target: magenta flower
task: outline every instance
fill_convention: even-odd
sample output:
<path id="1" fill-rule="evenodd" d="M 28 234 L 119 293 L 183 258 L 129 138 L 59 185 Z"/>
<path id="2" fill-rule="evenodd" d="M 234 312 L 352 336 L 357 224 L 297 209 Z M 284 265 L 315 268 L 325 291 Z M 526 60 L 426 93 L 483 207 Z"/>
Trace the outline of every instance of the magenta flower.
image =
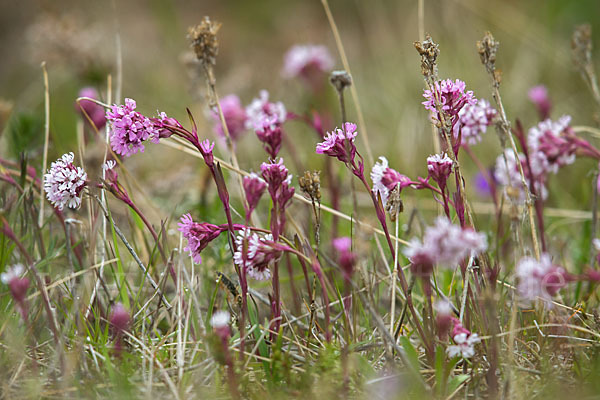
<path id="1" fill-rule="evenodd" d="M 282 132 L 281 125 L 277 123 L 277 117 L 273 116 L 267 117 L 254 127 L 257 137 L 263 144 L 264 149 L 269 155 L 271 159 L 275 159 L 281 147 L 282 139 Z"/>
<path id="2" fill-rule="evenodd" d="M 460 111 L 458 115 L 458 123 L 455 124 L 453 131 L 455 139 L 458 139 L 459 133 L 461 137 L 461 144 L 465 145 L 466 144 L 472 145 L 481 141 L 481 135 L 486 132 L 488 125 L 489 127 L 492 123 L 498 112 L 485 100 L 481 99 L 475 104 L 466 104 Z"/>
<path id="3" fill-rule="evenodd" d="M 404 253 L 421 275 L 429 274 L 433 265 L 438 265 L 443 267 L 454 268 L 466 257 L 471 256 L 475 256 L 481 253 L 487 249 L 487 240 L 484 234 L 475 232 L 472 228 L 461 228 L 460 226 L 452 224 L 448 218 L 440 216 L 436 220 L 434 225 L 426 228 L 422 242 L 417 239 L 412 239 L 411 245 L 404 250 Z"/>
<path id="4" fill-rule="evenodd" d="M 539 152 L 544 156 L 537 158 L 541 161 L 540 169 L 546 170 L 557 174 L 559 168 L 566 165 L 571 164 L 575 161 L 575 153 L 577 146 L 569 135 L 571 134 L 569 125 L 571 118 L 570 116 L 563 116 L 558 121 L 554 121 L 547 119 L 541 122 L 537 126 L 530 128 L 527 140 L 530 153 Z"/>
<path id="5" fill-rule="evenodd" d="M 430 111 L 433 119 L 439 121 L 438 111 L 436 107 L 436 98 L 439 98 L 441 109 L 445 114 L 451 117 L 453 126 L 456 121 L 458 113 L 467 104 L 475 105 L 477 101 L 474 97 L 472 91 L 465 91 L 466 83 L 458 79 L 454 82 L 449 79 L 435 82 L 434 90 L 426 89 L 423 95 L 427 100 L 422 103 L 426 109 Z"/>
<path id="6" fill-rule="evenodd" d="M 172 129 L 184 129 L 177 119 L 170 117 L 169 118 L 165 112 L 159 112 L 159 117 L 151 119 L 158 133 L 157 137 L 161 139 L 170 137 L 173 133 Z M 156 143 L 157 139 L 154 140 Z"/>
<path id="7" fill-rule="evenodd" d="M 269 93 L 265 90 L 261 90 L 259 98 L 255 98 L 246 108 L 247 119 L 245 125 L 247 129 L 253 129 L 257 126 L 261 126 L 263 122 L 271 117 L 275 117 L 275 124 L 281 125 L 286 121 L 287 113 L 285 106 L 280 102 L 275 103 L 269 102 Z"/>
<path id="8" fill-rule="evenodd" d="M 200 143 L 200 149 L 205 162 L 207 166 L 212 168 L 214 165 L 214 155 L 213 157 L 214 142 L 210 142 L 210 140 L 206 139 Z"/>
<path id="9" fill-rule="evenodd" d="M 547 88 L 543 85 L 533 86 L 528 92 L 529 99 L 533 102 L 540 116 L 540 119 L 543 120 L 547 119 L 550 115 L 552 104 L 549 97 Z"/>
<path id="10" fill-rule="evenodd" d="M 243 182 L 243 186 L 248 204 L 246 210 L 246 217 L 249 221 L 250 216 L 257 205 L 267 186 L 267 185 L 256 173 L 252 173 L 248 176 L 244 177 Z"/>
<path id="11" fill-rule="evenodd" d="M 115 338 L 115 351 L 118 356 L 121 353 L 123 345 L 122 340 L 125 332 L 128 330 L 131 323 L 131 316 L 130 314 L 121 303 L 116 303 L 112 308 L 111 312 L 109 316 L 108 320 L 110 324 L 112 332 Z"/>
<path id="12" fill-rule="evenodd" d="M 193 260 L 194 263 L 199 264 L 202 262 L 201 251 L 208 246 L 208 244 L 218 237 L 221 233 L 227 230 L 227 226 L 219 226 L 204 222 L 204 223 L 195 223 L 189 213 L 181 216 L 181 222 L 178 223 L 179 228 L 178 229 L 188 241 L 187 245 L 184 249 L 184 251 L 188 251 Z"/>
<path id="13" fill-rule="evenodd" d="M 234 263 L 245 270 L 246 274 L 250 277 L 256 280 L 268 280 L 271 276 L 270 266 L 281 257 L 282 250 L 273 239 L 273 235 L 269 234 L 259 236 L 257 233 L 250 232 L 249 228 L 240 232 L 236 238 L 237 250 L 234 254 Z"/>
<path id="14" fill-rule="evenodd" d="M 281 157 L 278 162 L 262 163 L 261 168 L 262 177 L 267 184 L 268 191 L 277 210 L 278 217 L 272 223 L 271 229 L 277 237 L 283 228 L 286 220 L 285 215 L 285 211 L 289 204 L 295 192 L 295 188 L 291 186 L 292 176 L 283 163 L 283 159 Z"/>
<path id="15" fill-rule="evenodd" d="M 56 161 L 52 163 L 50 168 L 44 176 L 44 188 L 47 198 L 58 210 L 62 210 L 66 205 L 70 208 L 78 208 L 81 204 L 81 199 L 84 187 L 86 186 L 87 174 L 81 167 L 77 167 L 73 164 L 74 154 L 71 152 L 64 155 Z"/>
<path id="16" fill-rule="evenodd" d="M 30 283 L 29 279 L 22 276 L 25 269 L 22 264 L 15 264 L 0 275 L 1 282 L 8 285 L 11 294 L 16 303 L 19 312 L 24 320 L 26 320 L 27 314 L 27 309 L 26 296 Z"/>
<path id="17" fill-rule="evenodd" d="M 106 112 L 106 118 L 112 123 L 112 133 L 110 137 L 111 146 L 115 153 L 125 156 L 129 156 L 138 152 L 144 152 L 144 147 L 143 142 L 149 139 L 154 142 L 158 141 L 160 134 L 159 129 L 156 128 L 152 120 L 136 111 L 136 103 L 133 99 L 125 98 L 125 105 L 113 105 L 111 111 Z"/>
<path id="18" fill-rule="evenodd" d="M 338 257 L 338 263 L 342 271 L 345 280 L 350 280 L 352 275 L 354 271 L 354 266 L 356 262 L 356 256 L 351 250 L 352 240 L 348 237 L 341 237 L 333 240 L 332 244 L 337 253 Z"/>
<path id="19" fill-rule="evenodd" d="M 344 130 L 337 128 L 332 132 L 328 132 L 323 142 L 317 144 L 316 149 L 316 154 L 323 154 L 335 157 L 339 160 L 345 163 L 353 163 L 357 151 L 354 143 L 357 133 L 356 131 L 357 127 L 355 123 L 346 122 L 344 125 Z"/>
<path id="20" fill-rule="evenodd" d="M 453 162 L 446 153 L 431 155 L 427 158 L 428 172 L 429 176 L 435 181 L 442 190 L 446 187 L 446 183 L 448 178 L 452 172 Z"/>
<path id="21" fill-rule="evenodd" d="M 230 137 L 235 143 L 242 135 L 246 128 L 247 114 L 245 109 L 242 105 L 238 96 L 234 94 L 230 94 L 220 99 L 220 105 Z M 211 116 L 214 121 L 213 129 L 220 137 L 224 138 L 225 134 L 223 130 L 217 110 L 211 110 Z"/>
<path id="22" fill-rule="evenodd" d="M 522 258 L 517 264 L 515 274 L 518 281 L 517 290 L 520 297 L 525 303 L 529 304 L 539 298 L 543 301 L 549 303 L 558 292 L 562 288 L 566 285 L 570 278 L 566 271 L 561 267 L 553 264 L 549 254 L 545 253 L 541 256 L 539 261 L 534 258 L 528 257 Z"/>
<path id="23" fill-rule="evenodd" d="M 89 122 L 87 116 L 98 130 L 104 127 L 106 123 L 105 108 L 89 100 L 83 100 L 75 103 L 76 110 L 81 113 L 84 119 Z M 91 99 L 98 100 L 99 98 L 98 92 L 93 87 L 87 87 L 80 90 L 78 97 L 86 97 Z"/>
<path id="24" fill-rule="evenodd" d="M 410 186 L 413 182 L 409 178 L 402 174 L 401 174 L 388 166 L 388 161 L 385 157 L 381 156 L 378 161 L 373 167 L 370 175 L 373 183 L 373 191 L 375 194 L 379 193 L 381 197 L 382 202 L 385 207 L 390 192 L 396 188 L 399 184 L 401 190 L 406 187 Z"/>

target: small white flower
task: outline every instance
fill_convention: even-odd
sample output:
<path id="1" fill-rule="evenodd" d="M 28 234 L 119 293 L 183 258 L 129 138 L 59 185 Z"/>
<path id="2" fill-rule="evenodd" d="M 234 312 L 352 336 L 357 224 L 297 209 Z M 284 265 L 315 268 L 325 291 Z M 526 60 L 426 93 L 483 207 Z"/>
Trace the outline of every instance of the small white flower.
<path id="1" fill-rule="evenodd" d="M 113 160 L 108 160 L 102 165 L 102 169 L 105 171 L 111 170 L 116 166 L 116 162 Z"/>
<path id="2" fill-rule="evenodd" d="M 216 329 L 225 328 L 223 327 L 229 326 L 228 325 L 230 321 L 230 314 L 228 311 L 220 310 L 213 313 L 213 314 L 210 321 L 211 326 Z"/>
<path id="3" fill-rule="evenodd" d="M 457 356 L 461 356 L 463 358 L 469 358 L 474 356 L 475 352 L 474 345 L 480 342 L 479 334 L 471 334 L 467 336 L 467 333 L 460 333 L 455 335 L 453 339 L 456 344 L 448 346 L 447 351 L 448 356 L 452 358 Z"/>
<path id="4" fill-rule="evenodd" d="M 262 126 L 264 121 L 270 120 L 270 117 L 275 117 L 274 123 L 281 124 L 285 122 L 287 115 L 286 109 L 283 103 L 279 102 L 275 103 L 269 102 L 269 93 L 265 90 L 261 90 L 259 98 L 254 98 L 251 103 L 246 108 L 247 119 L 245 123 L 247 129 L 255 129 L 255 126 Z"/>
<path id="5" fill-rule="evenodd" d="M 81 198 L 83 189 L 86 185 L 87 174 L 81 167 L 77 167 L 73 164 L 74 154 L 71 152 L 64 155 L 59 159 L 51 164 L 50 168 L 44 176 L 44 190 L 49 201 L 57 208 L 62 211 L 65 206 L 72 208 L 78 208 L 81 204 Z"/>

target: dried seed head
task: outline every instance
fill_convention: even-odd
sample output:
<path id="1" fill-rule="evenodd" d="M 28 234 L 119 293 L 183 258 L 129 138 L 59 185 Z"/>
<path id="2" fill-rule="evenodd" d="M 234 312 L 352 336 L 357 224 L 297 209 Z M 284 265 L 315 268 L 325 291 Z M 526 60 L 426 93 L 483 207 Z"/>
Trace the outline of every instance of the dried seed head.
<path id="1" fill-rule="evenodd" d="M 588 24 L 584 24 L 576 27 L 573 33 L 571 43 L 573 58 L 576 66 L 581 69 L 584 70 L 591 65 L 592 48 L 591 33 L 591 26 Z"/>
<path id="2" fill-rule="evenodd" d="M 347 71 L 343 70 L 336 71 L 332 71 L 330 78 L 330 82 L 338 92 L 342 92 L 346 87 L 352 86 L 352 80 L 351 76 Z"/>
<path id="3" fill-rule="evenodd" d="M 395 222 L 399 213 L 402 213 L 404 209 L 403 207 L 403 203 L 400 196 L 401 188 L 399 183 L 389 194 L 385 207 L 386 212 L 390 215 L 392 222 Z"/>
<path id="4" fill-rule="evenodd" d="M 218 44 L 217 33 L 221 25 L 220 23 L 211 21 L 209 17 L 205 16 L 200 24 L 194 27 L 190 27 L 188 33 L 188 38 L 191 42 L 191 46 L 195 53 L 198 60 L 205 66 L 216 64 L 216 57 L 218 53 Z"/>
<path id="5" fill-rule="evenodd" d="M 480 58 L 482 63 L 486 68 L 489 73 L 493 74 L 496 80 L 496 73 L 494 75 L 496 58 L 496 54 L 499 46 L 499 42 L 495 40 L 492 34 L 488 30 L 485 34 L 481 41 L 477 41 L 477 47 Z"/>
<path id="6" fill-rule="evenodd" d="M 305 171 L 303 176 L 299 177 L 299 184 L 303 192 L 308 197 L 313 201 L 320 201 L 321 197 L 320 186 L 320 171 L 315 171 L 311 172 L 309 171 Z"/>
<path id="7" fill-rule="evenodd" d="M 439 45 L 432 40 L 431 36 L 427 35 L 425 40 L 422 42 L 417 41 L 413 43 L 421 58 L 421 67 L 423 76 L 427 78 L 431 77 L 435 78 L 437 75 L 437 58 L 439 55 Z"/>

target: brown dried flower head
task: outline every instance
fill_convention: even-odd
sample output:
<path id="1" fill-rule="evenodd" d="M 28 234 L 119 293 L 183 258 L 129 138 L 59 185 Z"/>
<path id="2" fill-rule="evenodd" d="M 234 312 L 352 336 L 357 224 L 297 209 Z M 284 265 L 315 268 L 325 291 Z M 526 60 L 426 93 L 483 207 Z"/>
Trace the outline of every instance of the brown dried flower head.
<path id="1" fill-rule="evenodd" d="M 385 207 L 386 212 L 390 215 L 392 222 L 395 222 L 399 213 L 402 213 L 404 209 L 402 199 L 401 201 L 400 192 L 401 190 L 399 184 L 390 192 Z"/>
<path id="2" fill-rule="evenodd" d="M 499 42 L 495 40 L 492 34 L 488 31 L 480 41 L 477 41 L 477 48 L 482 64 L 485 66 L 489 73 L 493 73 L 495 69 L 496 55 L 499 46 Z"/>
<path id="3" fill-rule="evenodd" d="M 577 26 L 572 36 L 571 45 L 575 64 L 580 68 L 584 69 L 593 62 L 591 60 L 592 51 L 591 28 L 590 24 L 582 24 L 584 25 Z"/>
<path id="4" fill-rule="evenodd" d="M 320 171 L 315 171 L 311 172 L 309 171 L 305 171 L 303 176 L 299 177 L 299 184 L 303 192 L 308 197 L 313 201 L 320 201 L 321 197 L 320 186 Z"/>
<path id="5" fill-rule="evenodd" d="M 347 71 L 343 70 L 339 70 L 337 71 L 332 71 L 330 78 L 330 82 L 335 88 L 338 92 L 342 92 L 346 88 L 352 85 L 352 80 L 351 76 Z"/>
<path id="6" fill-rule="evenodd" d="M 435 79 L 437 75 L 437 58 L 440 52 L 438 44 L 433 41 L 430 35 L 427 35 L 425 40 L 422 42 L 417 41 L 413 43 L 415 47 L 421 57 L 421 65 L 422 73 L 426 78 L 430 77 Z"/>
<path id="7" fill-rule="evenodd" d="M 195 53 L 198 60 L 205 66 L 211 65 L 215 65 L 219 47 L 217 36 L 217 33 L 221 26 L 220 23 L 211 21 L 209 17 L 205 16 L 200 24 L 194 27 L 190 27 L 188 33 L 188 38 L 191 42 L 191 46 Z"/>

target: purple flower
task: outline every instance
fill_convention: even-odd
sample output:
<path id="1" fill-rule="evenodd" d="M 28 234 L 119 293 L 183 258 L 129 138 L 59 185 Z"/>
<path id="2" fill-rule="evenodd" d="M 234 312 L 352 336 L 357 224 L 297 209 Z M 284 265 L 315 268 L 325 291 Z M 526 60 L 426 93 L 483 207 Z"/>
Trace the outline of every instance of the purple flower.
<path id="1" fill-rule="evenodd" d="M 375 194 L 379 193 L 381 197 L 382 202 L 385 207 L 390 192 L 396 188 L 399 184 L 401 190 L 406 187 L 410 186 L 413 182 L 409 178 L 402 174 L 401 174 L 388 166 L 388 161 L 385 157 L 381 156 L 378 161 L 373 167 L 370 175 L 373 183 L 373 191 Z"/>
<path id="2" fill-rule="evenodd" d="M 493 193 L 493 189 L 488 181 L 482 172 L 478 172 L 474 178 L 474 182 L 475 192 L 482 197 L 490 197 Z M 490 171 L 490 175 L 491 179 L 494 179 L 493 175 L 493 171 Z"/>
<path id="3" fill-rule="evenodd" d="M 564 287 L 570 278 L 563 268 L 553 264 L 549 254 L 545 253 L 541 256 L 539 261 L 530 257 L 523 257 L 517 264 L 515 274 L 518 281 L 517 290 L 522 300 L 526 303 L 530 303 L 538 298 L 549 303 L 562 287 Z"/>
<path id="4" fill-rule="evenodd" d="M 539 159 L 542 164 L 540 168 L 557 174 L 559 168 L 566 165 L 571 164 L 575 161 L 575 153 L 577 146 L 569 136 L 570 132 L 569 124 L 571 119 L 571 116 L 563 116 L 557 121 L 553 121 L 549 119 L 544 120 L 534 127 L 529 130 L 527 141 L 531 153 L 538 152 L 542 155 Z"/>
<path id="5" fill-rule="evenodd" d="M 428 172 L 429 176 L 438 184 L 441 189 L 445 188 L 446 182 L 452 171 L 453 162 L 446 153 L 431 155 L 427 158 Z"/>
<path id="6" fill-rule="evenodd" d="M 125 156 L 129 156 L 138 152 L 143 152 L 145 147 L 142 143 L 150 138 L 153 142 L 157 142 L 160 136 L 159 130 L 154 125 L 152 120 L 136 111 L 136 103 L 133 99 L 125 98 L 125 105 L 113 105 L 111 111 L 106 112 L 106 118 L 112 123 L 112 133 L 110 137 L 111 146 L 115 153 Z"/>
<path id="7" fill-rule="evenodd" d="M 287 112 L 285 106 L 280 102 L 275 103 L 269 102 L 269 93 L 265 90 L 261 90 L 259 98 L 255 98 L 246 108 L 247 119 L 245 125 L 247 129 L 253 129 L 257 126 L 261 126 L 263 122 L 271 117 L 275 117 L 275 124 L 283 125 L 287 117 Z"/>
<path id="8" fill-rule="evenodd" d="M 234 263 L 240 267 L 245 269 L 246 274 L 250 277 L 256 280 L 266 280 L 271 277 L 270 266 L 281 257 L 282 252 L 280 248 L 276 245 L 271 234 L 262 235 L 260 236 L 256 233 L 246 229 L 240 232 L 236 238 L 237 250 L 234 254 Z"/>
<path id="9" fill-rule="evenodd" d="M 62 210 L 66 205 L 70 208 L 78 208 L 81 204 L 81 199 L 84 187 L 86 186 L 87 174 L 81 167 L 77 167 L 73 164 L 74 154 L 71 152 L 64 155 L 59 159 L 51 164 L 50 168 L 44 176 L 44 188 L 47 198 L 57 209 Z"/>
<path id="10" fill-rule="evenodd" d="M 254 128 L 258 139 L 262 142 L 264 147 L 271 159 L 275 159 L 281 147 L 282 139 L 282 130 L 280 124 L 277 123 L 277 118 L 274 116 L 268 116 L 258 124 L 256 124 Z"/>
<path id="11" fill-rule="evenodd" d="M 457 140 L 460 131 L 461 138 L 461 142 L 463 145 L 467 144 L 472 145 L 481 141 L 481 135 L 486 132 L 488 125 L 489 127 L 492 123 L 498 112 L 485 100 L 481 99 L 475 104 L 467 104 L 462 108 L 458 114 L 458 122 L 454 126 L 454 136 Z"/>
<path id="12" fill-rule="evenodd" d="M 214 165 L 214 155 L 213 157 L 214 142 L 210 142 L 210 140 L 206 139 L 200 143 L 200 147 L 202 155 L 207 166 L 209 167 L 213 167 Z"/>
<path id="13" fill-rule="evenodd" d="M 456 121 L 456 118 L 461 109 L 467 104 L 475 105 L 477 101 L 474 97 L 472 91 L 465 91 L 465 82 L 457 79 L 455 82 L 449 79 L 435 82 L 434 90 L 426 89 L 423 95 L 427 100 L 422 103 L 426 109 L 430 111 L 433 119 L 439 121 L 438 111 L 436 107 L 436 98 L 439 98 L 441 109 L 445 114 L 451 117 L 453 125 Z"/>
<path id="14" fill-rule="evenodd" d="M 332 244 L 338 255 L 338 264 L 339 264 L 345 278 L 343 279 L 350 280 L 354 270 L 354 266 L 356 262 L 356 256 L 351 250 L 352 240 L 348 237 L 341 237 L 333 240 Z"/>
<path id="15" fill-rule="evenodd" d="M 404 253 L 421 275 L 429 274 L 433 265 L 437 265 L 445 267 L 454 268 L 467 256 L 474 256 L 486 250 L 487 248 L 487 241 L 484 234 L 475 232 L 472 228 L 465 228 L 452 224 L 448 218 L 440 216 L 436 220 L 435 225 L 426 228 L 422 242 L 417 239 L 413 239 L 410 246 L 405 249 Z"/>
<path id="16" fill-rule="evenodd" d="M 243 178 L 243 186 L 248 204 L 246 211 L 246 216 L 248 220 L 251 214 L 256 207 L 267 186 L 267 184 L 255 173 L 251 173 L 250 175 Z"/>
<path id="17" fill-rule="evenodd" d="M 227 230 L 227 226 L 219 226 L 204 222 L 204 223 L 195 223 L 189 213 L 181 216 L 181 221 L 179 224 L 178 222 L 179 230 L 188 241 L 188 245 L 184 249 L 184 251 L 188 251 L 192 257 L 194 263 L 199 264 L 203 261 L 202 260 L 200 253 L 207 245 L 215 239 L 223 232 Z"/>
<path id="18" fill-rule="evenodd" d="M 352 163 L 356 154 L 356 147 L 354 143 L 357 133 L 356 131 L 357 127 L 355 123 L 346 122 L 344 125 L 344 130 L 337 128 L 332 132 L 327 132 L 325 139 L 323 142 L 317 144 L 316 149 L 316 154 L 323 154 L 335 157 L 339 160 L 345 163 Z"/>
<path id="19" fill-rule="evenodd" d="M 89 122 L 87 118 L 88 116 L 98 131 L 106 125 L 106 119 L 104 107 L 97 104 L 92 101 L 85 99 L 75 103 L 76 110 L 82 113 L 85 120 Z M 93 87 L 87 87 L 80 90 L 78 97 L 85 97 L 96 100 L 99 98 L 98 93 Z"/>
<path id="20" fill-rule="evenodd" d="M 528 96 L 530 100 L 534 103 L 540 116 L 540 119 L 543 120 L 547 119 L 550 115 L 552 104 L 549 97 L 547 88 L 543 85 L 539 85 L 531 88 L 528 92 Z"/>
<path id="21" fill-rule="evenodd" d="M 234 94 L 230 94 L 220 99 L 220 104 L 226 124 L 228 130 L 231 138 L 234 142 L 238 140 L 246 129 L 246 122 L 248 118 L 246 111 L 242 106 L 241 102 L 238 96 Z M 212 110 L 211 115 L 214 121 L 213 130 L 221 137 L 225 137 L 218 113 L 216 110 Z"/>

